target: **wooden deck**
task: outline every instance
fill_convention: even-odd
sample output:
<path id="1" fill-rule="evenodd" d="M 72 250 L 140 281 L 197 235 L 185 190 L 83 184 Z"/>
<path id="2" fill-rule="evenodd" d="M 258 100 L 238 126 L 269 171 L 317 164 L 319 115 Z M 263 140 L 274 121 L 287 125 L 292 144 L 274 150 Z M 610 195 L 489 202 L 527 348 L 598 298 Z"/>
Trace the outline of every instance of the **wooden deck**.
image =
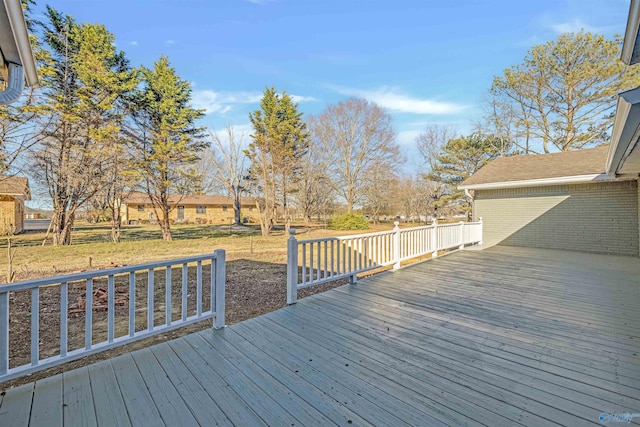
<path id="1" fill-rule="evenodd" d="M 465 251 L 381 275 L 302 300 L 298 304 L 218 331 L 208 330 L 6 391 L 0 403 L 0 426 L 113 425 L 270 425 L 274 426 L 313 425 L 488 425 L 492 426 L 599 425 L 599 413 L 640 412 L 640 259 L 505 247 L 496 247 L 482 251 Z"/>

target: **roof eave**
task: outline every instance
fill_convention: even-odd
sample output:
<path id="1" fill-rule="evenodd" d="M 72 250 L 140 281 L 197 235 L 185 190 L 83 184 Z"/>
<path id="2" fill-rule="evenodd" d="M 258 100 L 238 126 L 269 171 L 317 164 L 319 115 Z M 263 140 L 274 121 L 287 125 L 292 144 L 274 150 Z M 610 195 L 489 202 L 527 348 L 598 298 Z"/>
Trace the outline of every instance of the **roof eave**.
<path id="1" fill-rule="evenodd" d="M 632 65 L 640 62 L 640 58 L 638 55 L 638 50 L 640 46 L 638 46 L 638 34 L 640 23 L 640 0 L 631 0 L 627 23 L 626 29 L 623 41 L 623 45 L 621 55 L 621 60 L 628 65 Z"/>
<path id="2" fill-rule="evenodd" d="M 496 182 L 462 185 L 458 186 L 458 190 L 483 190 L 526 187 L 531 187 L 557 185 L 572 184 L 599 182 L 617 181 L 634 180 L 638 178 L 633 176 L 613 177 L 607 174 L 602 173 L 600 174 L 591 174 L 571 176 L 524 180 Z"/>
<path id="3" fill-rule="evenodd" d="M 12 44 L 11 49 L 6 50 L 15 50 L 18 54 L 18 58 L 10 58 L 7 64 L 1 64 L 8 68 L 8 73 L 7 90 L 0 93 L 0 104 L 5 104 L 13 102 L 18 99 L 26 82 L 26 86 L 35 86 L 38 82 L 37 70 L 33 53 L 20 0 L 2 0 L 0 11 L 9 23 L 8 28 L 3 28 L 4 31 L 10 31 L 11 34 L 4 39 L 7 43 Z"/>
<path id="4" fill-rule="evenodd" d="M 636 145 L 640 136 L 638 132 L 638 126 L 640 123 L 640 87 L 635 89 L 619 94 L 615 118 L 605 168 L 605 173 L 612 175 L 616 175 L 622 166 L 625 160 Z"/>

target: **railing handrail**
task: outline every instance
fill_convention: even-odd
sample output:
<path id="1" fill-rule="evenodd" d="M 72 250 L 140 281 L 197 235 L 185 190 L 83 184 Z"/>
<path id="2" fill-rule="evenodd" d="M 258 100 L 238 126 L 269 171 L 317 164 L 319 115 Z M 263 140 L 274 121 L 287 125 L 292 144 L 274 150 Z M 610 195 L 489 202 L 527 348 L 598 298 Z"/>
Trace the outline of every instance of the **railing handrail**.
<path id="1" fill-rule="evenodd" d="M 391 235 L 396 232 L 393 230 L 368 233 L 364 233 L 355 235 L 325 237 L 302 240 L 297 240 L 298 245 L 336 241 L 342 241 L 368 237 L 372 237 L 384 235 Z M 399 229 L 400 233 L 423 230 L 432 229 L 435 227 L 447 227 L 454 226 L 459 227 L 459 222 L 454 223 L 436 224 L 406 228 Z M 481 222 L 478 221 L 474 222 L 462 222 L 466 225 L 474 225 L 481 224 Z"/>
<path id="2" fill-rule="evenodd" d="M 356 235 L 340 236 L 335 236 L 319 238 L 302 240 L 297 240 L 298 244 L 305 244 L 322 242 L 329 241 L 341 241 L 354 239 L 366 237 L 370 237 L 393 234 L 394 233 L 393 229 L 388 231 L 385 231 L 369 233 L 365 233 Z"/>
<path id="3" fill-rule="evenodd" d="M 100 277 L 128 273 L 132 272 L 165 267 L 173 265 L 197 262 L 206 260 L 215 259 L 216 253 L 208 254 L 168 260 L 110 268 L 69 274 L 16 282 L 9 284 L 0 284 L 0 293 L 35 288 L 55 284 L 66 283 Z"/>

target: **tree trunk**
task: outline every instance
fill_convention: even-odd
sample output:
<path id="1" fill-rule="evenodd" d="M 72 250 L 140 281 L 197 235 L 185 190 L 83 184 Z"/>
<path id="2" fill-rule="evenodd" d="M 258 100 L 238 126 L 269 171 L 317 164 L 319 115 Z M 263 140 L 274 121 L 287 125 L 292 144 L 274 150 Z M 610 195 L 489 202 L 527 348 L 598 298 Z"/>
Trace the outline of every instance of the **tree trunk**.
<path id="1" fill-rule="evenodd" d="M 163 205 L 162 209 L 162 213 L 163 219 L 160 224 L 162 233 L 162 236 L 163 240 L 168 241 L 172 241 L 172 233 L 170 227 L 169 217 L 169 213 L 167 207 Z"/>
<path id="2" fill-rule="evenodd" d="M 241 217 L 241 200 L 239 194 L 236 194 L 234 198 L 234 217 L 235 225 L 240 225 L 242 224 Z"/>
<path id="3" fill-rule="evenodd" d="M 71 230 L 74 220 L 74 212 L 65 212 L 64 206 L 59 205 L 54 207 L 54 210 L 51 221 L 52 237 L 52 243 L 54 246 L 65 245 L 70 245 L 71 241 Z"/>
<path id="4" fill-rule="evenodd" d="M 267 237 L 270 233 L 273 222 L 271 217 L 272 213 L 272 209 L 266 205 L 263 211 L 259 202 L 256 202 L 261 228 L 261 233 L 263 237 Z"/>
<path id="5" fill-rule="evenodd" d="M 119 243 L 121 234 L 121 218 L 120 209 L 116 208 L 112 208 L 111 232 L 111 239 L 113 243 Z"/>

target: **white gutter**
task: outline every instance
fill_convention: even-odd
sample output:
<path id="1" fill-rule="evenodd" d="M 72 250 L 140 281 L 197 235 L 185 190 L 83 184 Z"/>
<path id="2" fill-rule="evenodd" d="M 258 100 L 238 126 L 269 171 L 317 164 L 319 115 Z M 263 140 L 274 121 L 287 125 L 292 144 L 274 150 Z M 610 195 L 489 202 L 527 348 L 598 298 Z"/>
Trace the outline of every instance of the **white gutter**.
<path id="1" fill-rule="evenodd" d="M 621 55 L 621 60 L 628 65 L 632 65 L 638 62 L 637 60 L 633 63 L 633 55 L 637 39 L 640 22 L 640 1 L 636 0 L 631 0 L 627 23 Z"/>
<path id="2" fill-rule="evenodd" d="M 615 178 L 603 173 L 604 174 L 595 174 L 572 176 L 525 180 L 513 181 L 497 182 L 478 184 L 464 185 L 458 186 L 458 189 L 467 191 L 470 190 L 477 190 L 510 188 L 521 187 L 531 187 L 551 185 L 576 184 L 582 183 L 616 181 L 635 180 L 638 176 L 632 176 Z"/>
<path id="3" fill-rule="evenodd" d="M 38 83 L 38 79 L 34 56 L 32 50 L 20 0 L 2 0 L 10 26 L 11 33 L 20 59 L 20 65 L 11 61 L 8 65 L 8 78 L 6 89 L 0 93 L 0 104 L 6 104 L 16 101 L 19 97 L 24 89 L 25 79 L 28 86 L 33 86 Z"/>
<path id="4" fill-rule="evenodd" d="M 640 88 L 636 88 L 619 94 L 614 124 L 612 130 L 609 149 L 605 166 L 605 173 L 612 175 L 617 174 L 624 162 L 637 143 L 640 136 L 638 126 L 640 123 Z"/>

